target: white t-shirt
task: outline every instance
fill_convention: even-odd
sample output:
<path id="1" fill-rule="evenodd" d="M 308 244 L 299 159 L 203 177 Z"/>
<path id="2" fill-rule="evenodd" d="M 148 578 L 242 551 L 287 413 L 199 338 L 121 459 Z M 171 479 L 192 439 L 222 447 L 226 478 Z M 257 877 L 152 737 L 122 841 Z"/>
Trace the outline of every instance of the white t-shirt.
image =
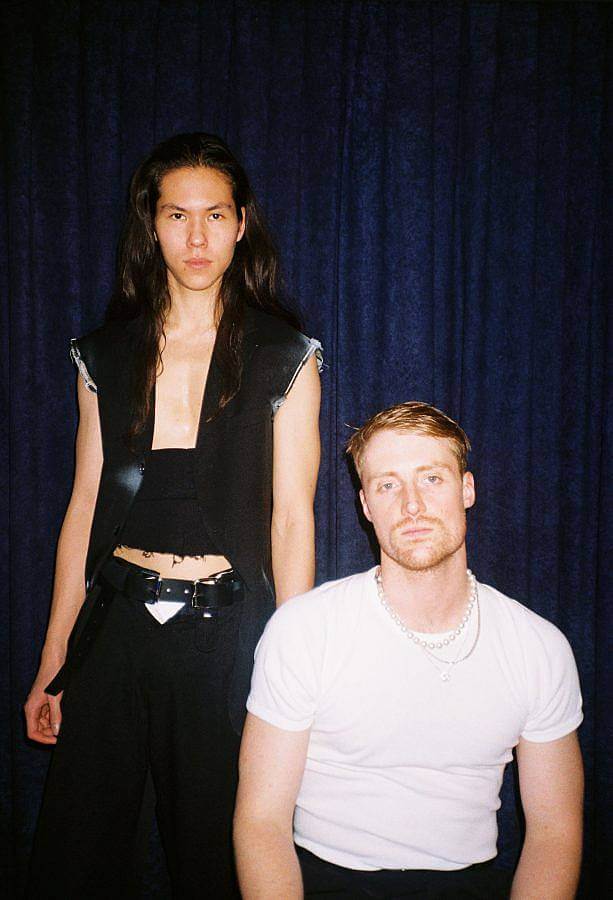
<path id="1" fill-rule="evenodd" d="M 568 641 L 553 624 L 487 585 L 479 585 L 480 632 L 473 654 L 453 667 L 450 681 L 440 679 L 441 666 L 405 636 L 379 601 L 373 570 L 323 585 L 284 604 L 271 618 L 258 645 L 248 709 L 256 716 L 286 731 L 311 729 L 305 771 L 297 801 L 294 823 L 296 843 L 332 863 L 359 870 L 414 868 L 453 870 L 492 858 L 496 853 L 496 813 L 504 767 L 520 737 L 537 743 L 555 740 L 575 730 L 582 721 L 581 698 L 576 666 Z M 477 631 L 476 607 L 465 630 L 453 646 L 452 655 L 468 653 Z M 435 653 L 449 656 L 450 648 Z"/>

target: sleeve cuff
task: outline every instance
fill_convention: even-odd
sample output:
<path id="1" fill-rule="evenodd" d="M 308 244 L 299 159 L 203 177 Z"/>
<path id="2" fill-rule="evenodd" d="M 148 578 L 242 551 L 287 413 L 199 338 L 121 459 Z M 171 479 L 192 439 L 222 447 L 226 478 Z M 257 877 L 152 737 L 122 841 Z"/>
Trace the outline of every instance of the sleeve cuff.
<path id="1" fill-rule="evenodd" d="M 285 718 L 277 712 L 257 703 L 250 698 L 247 701 L 247 710 L 252 714 L 266 722 L 280 729 L 293 732 L 304 731 L 310 728 L 313 722 L 312 717 L 301 720 L 294 720 Z"/>
<path id="2" fill-rule="evenodd" d="M 554 728 L 543 731 L 527 732 L 522 733 L 521 737 L 528 742 L 541 743 L 551 742 L 566 736 L 578 728 L 581 724 L 583 720 L 583 714 L 580 710 L 574 718 Z"/>

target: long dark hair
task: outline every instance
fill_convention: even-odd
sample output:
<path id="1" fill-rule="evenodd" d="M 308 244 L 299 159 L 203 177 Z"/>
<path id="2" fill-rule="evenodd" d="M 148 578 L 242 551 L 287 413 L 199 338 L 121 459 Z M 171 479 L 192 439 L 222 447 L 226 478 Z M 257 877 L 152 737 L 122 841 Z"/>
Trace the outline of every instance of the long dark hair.
<path id="1" fill-rule="evenodd" d="M 135 353 L 132 390 L 133 416 L 129 437 L 133 438 L 142 431 L 150 411 L 153 386 L 160 367 L 165 320 L 170 308 L 166 266 L 154 234 L 154 222 L 161 181 L 168 172 L 185 167 L 203 167 L 217 170 L 228 179 L 239 220 L 245 208 L 245 232 L 222 279 L 215 316 L 218 326 L 216 358 L 221 373 L 222 387 L 217 414 L 240 389 L 242 372 L 241 355 L 244 310 L 247 305 L 277 316 L 299 328 L 299 323 L 295 315 L 286 308 L 281 300 L 277 253 L 243 168 L 223 141 L 215 135 L 205 133 L 177 134 L 158 145 L 137 169 L 131 181 L 127 214 L 119 247 L 116 286 L 107 311 L 107 320 L 138 319 L 138 346 Z"/>

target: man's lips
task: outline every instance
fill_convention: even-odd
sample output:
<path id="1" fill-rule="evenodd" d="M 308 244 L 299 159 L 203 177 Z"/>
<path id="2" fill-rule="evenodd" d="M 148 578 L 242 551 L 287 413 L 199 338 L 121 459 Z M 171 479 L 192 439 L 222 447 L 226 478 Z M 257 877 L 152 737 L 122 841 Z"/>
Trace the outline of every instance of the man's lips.
<path id="1" fill-rule="evenodd" d="M 401 535 L 413 538 L 425 537 L 430 534 L 434 530 L 433 526 L 425 523 L 412 523 L 402 522 L 396 527 L 395 531 Z"/>

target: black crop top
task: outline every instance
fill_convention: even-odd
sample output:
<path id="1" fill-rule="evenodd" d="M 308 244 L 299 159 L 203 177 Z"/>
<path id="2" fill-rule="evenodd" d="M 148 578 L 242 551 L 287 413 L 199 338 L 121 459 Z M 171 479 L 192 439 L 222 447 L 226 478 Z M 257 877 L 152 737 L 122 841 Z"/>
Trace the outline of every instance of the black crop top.
<path id="1" fill-rule="evenodd" d="M 202 512 L 196 493 L 194 477 L 194 449 L 170 448 L 150 451 L 147 455 L 142 482 L 120 535 L 120 544 L 147 552 L 170 553 L 179 556 L 196 556 L 220 554 L 207 531 Z"/>

